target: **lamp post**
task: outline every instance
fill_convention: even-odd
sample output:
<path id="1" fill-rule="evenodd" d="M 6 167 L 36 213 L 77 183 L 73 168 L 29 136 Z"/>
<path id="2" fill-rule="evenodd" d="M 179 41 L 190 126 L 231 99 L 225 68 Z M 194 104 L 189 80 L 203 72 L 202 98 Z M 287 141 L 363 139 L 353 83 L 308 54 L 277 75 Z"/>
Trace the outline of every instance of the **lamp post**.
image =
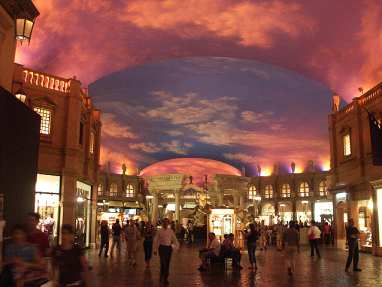
<path id="1" fill-rule="evenodd" d="M 28 43 L 30 42 L 34 25 L 35 21 L 35 19 L 37 18 L 29 16 L 24 13 L 23 14 L 19 14 L 16 18 L 16 23 L 15 36 L 17 40 L 21 41 L 21 43 L 24 41 L 28 41 Z"/>

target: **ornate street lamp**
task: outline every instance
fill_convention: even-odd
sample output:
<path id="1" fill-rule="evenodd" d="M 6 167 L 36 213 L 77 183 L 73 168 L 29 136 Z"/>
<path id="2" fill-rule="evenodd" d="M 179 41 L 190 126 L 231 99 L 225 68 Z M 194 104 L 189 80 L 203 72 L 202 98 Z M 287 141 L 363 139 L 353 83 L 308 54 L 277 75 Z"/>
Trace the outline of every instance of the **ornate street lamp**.
<path id="1" fill-rule="evenodd" d="M 24 103 L 26 103 L 26 93 L 21 89 L 20 89 L 16 92 L 15 96 L 17 99 Z"/>
<path id="2" fill-rule="evenodd" d="M 16 19 L 16 28 L 15 35 L 16 39 L 22 41 L 20 42 L 26 41 L 30 42 L 34 25 L 35 20 L 36 19 L 25 15 L 18 15 Z"/>

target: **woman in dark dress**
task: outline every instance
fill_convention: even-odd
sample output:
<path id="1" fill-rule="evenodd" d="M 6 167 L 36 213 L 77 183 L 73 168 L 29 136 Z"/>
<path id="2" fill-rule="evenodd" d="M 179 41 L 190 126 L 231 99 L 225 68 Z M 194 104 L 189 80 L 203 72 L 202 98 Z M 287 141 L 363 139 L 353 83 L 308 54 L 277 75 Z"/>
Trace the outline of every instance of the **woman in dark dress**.
<path id="1" fill-rule="evenodd" d="M 149 268 L 150 266 L 150 261 L 152 257 L 153 240 L 154 238 L 155 233 L 155 229 L 153 225 L 149 222 L 145 225 L 145 226 L 143 230 L 143 235 L 144 239 L 143 243 L 145 258 L 146 268 Z"/>

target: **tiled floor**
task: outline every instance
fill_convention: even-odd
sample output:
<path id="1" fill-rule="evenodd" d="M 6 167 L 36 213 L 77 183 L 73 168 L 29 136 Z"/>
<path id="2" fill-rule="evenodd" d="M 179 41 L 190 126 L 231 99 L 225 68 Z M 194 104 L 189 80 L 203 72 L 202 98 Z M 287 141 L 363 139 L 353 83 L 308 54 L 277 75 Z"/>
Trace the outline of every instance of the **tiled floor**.
<path id="1" fill-rule="evenodd" d="M 259 269 L 255 274 L 248 269 L 248 255 L 243 251 L 242 264 L 244 268 L 241 272 L 235 272 L 231 270 L 200 273 L 197 269 L 199 263 L 197 247 L 182 246 L 179 251 L 174 252 L 171 263 L 170 286 L 180 287 L 195 286 L 264 286 L 271 287 L 294 286 L 315 286 L 319 287 L 332 286 L 340 287 L 353 286 L 366 286 L 371 287 L 382 286 L 382 259 L 366 254 L 361 254 L 360 266 L 364 271 L 356 274 L 344 272 L 344 265 L 347 255 L 345 251 L 336 249 L 322 249 L 322 259 L 311 258 L 307 248 L 303 248 L 297 259 L 297 271 L 292 278 L 288 277 L 282 252 L 278 252 L 273 249 L 257 252 Z M 138 252 L 138 264 L 135 268 L 127 265 L 124 251 L 120 257 L 108 258 L 99 258 L 94 251 L 89 251 L 89 260 L 93 268 L 91 273 L 92 281 L 91 286 L 117 287 L 122 286 L 159 286 L 159 264 L 158 259 L 155 255 L 150 269 L 145 269 L 143 258 L 142 246 Z"/>

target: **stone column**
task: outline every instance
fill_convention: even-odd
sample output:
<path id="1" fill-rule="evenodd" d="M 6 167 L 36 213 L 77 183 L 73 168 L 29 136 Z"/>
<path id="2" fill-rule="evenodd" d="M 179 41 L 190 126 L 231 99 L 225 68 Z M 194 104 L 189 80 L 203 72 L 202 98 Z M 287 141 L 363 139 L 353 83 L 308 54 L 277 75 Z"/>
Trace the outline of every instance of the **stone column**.
<path id="1" fill-rule="evenodd" d="M 218 205 L 219 207 L 223 206 L 223 192 L 219 191 L 218 192 Z"/>
<path id="2" fill-rule="evenodd" d="M 158 194 L 155 192 L 153 192 L 152 205 L 152 222 L 155 227 L 158 220 Z"/>
<path id="3" fill-rule="evenodd" d="M 180 190 L 176 190 L 175 193 L 175 220 L 179 222 L 180 222 Z"/>
<path id="4" fill-rule="evenodd" d="M 310 203 L 311 215 L 312 219 L 311 217 L 311 220 L 315 220 L 315 209 L 314 211 L 315 203 L 315 199 L 313 198 Z"/>
<path id="5" fill-rule="evenodd" d="M 75 176 L 71 175 L 66 175 L 65 173 L 62 177 L 61 182 L 61 194 L 62 192 L 61 199 L 61 227 L 63 223 L 64 224 L 69 224 L 73 225 L 75 224 L 75 220 L 76 198 L 77 200 L 76 193 L 76 180 Z"/>
<path id="6" fill-rule="evenodd" d="M 294 198 L 292 204 L 293 220 L 296 221 L 297 219 L 296 203 L 296 198 Z"/>
<path id="7" fill-rule="evenodd" d="M 243 194 L 240 194 L 239 202 L 240 206 L 240 208 L 242 211 L 245 207 L 244 197 Z"/>
<path id="8" fill-rule="evenodd" d="M 234 203 L 234 208 L 240 207 L 239 206 L 239 196 L 236 194 L 234 194 L 233 197 L 234 202 L 233 205 Z"/>

